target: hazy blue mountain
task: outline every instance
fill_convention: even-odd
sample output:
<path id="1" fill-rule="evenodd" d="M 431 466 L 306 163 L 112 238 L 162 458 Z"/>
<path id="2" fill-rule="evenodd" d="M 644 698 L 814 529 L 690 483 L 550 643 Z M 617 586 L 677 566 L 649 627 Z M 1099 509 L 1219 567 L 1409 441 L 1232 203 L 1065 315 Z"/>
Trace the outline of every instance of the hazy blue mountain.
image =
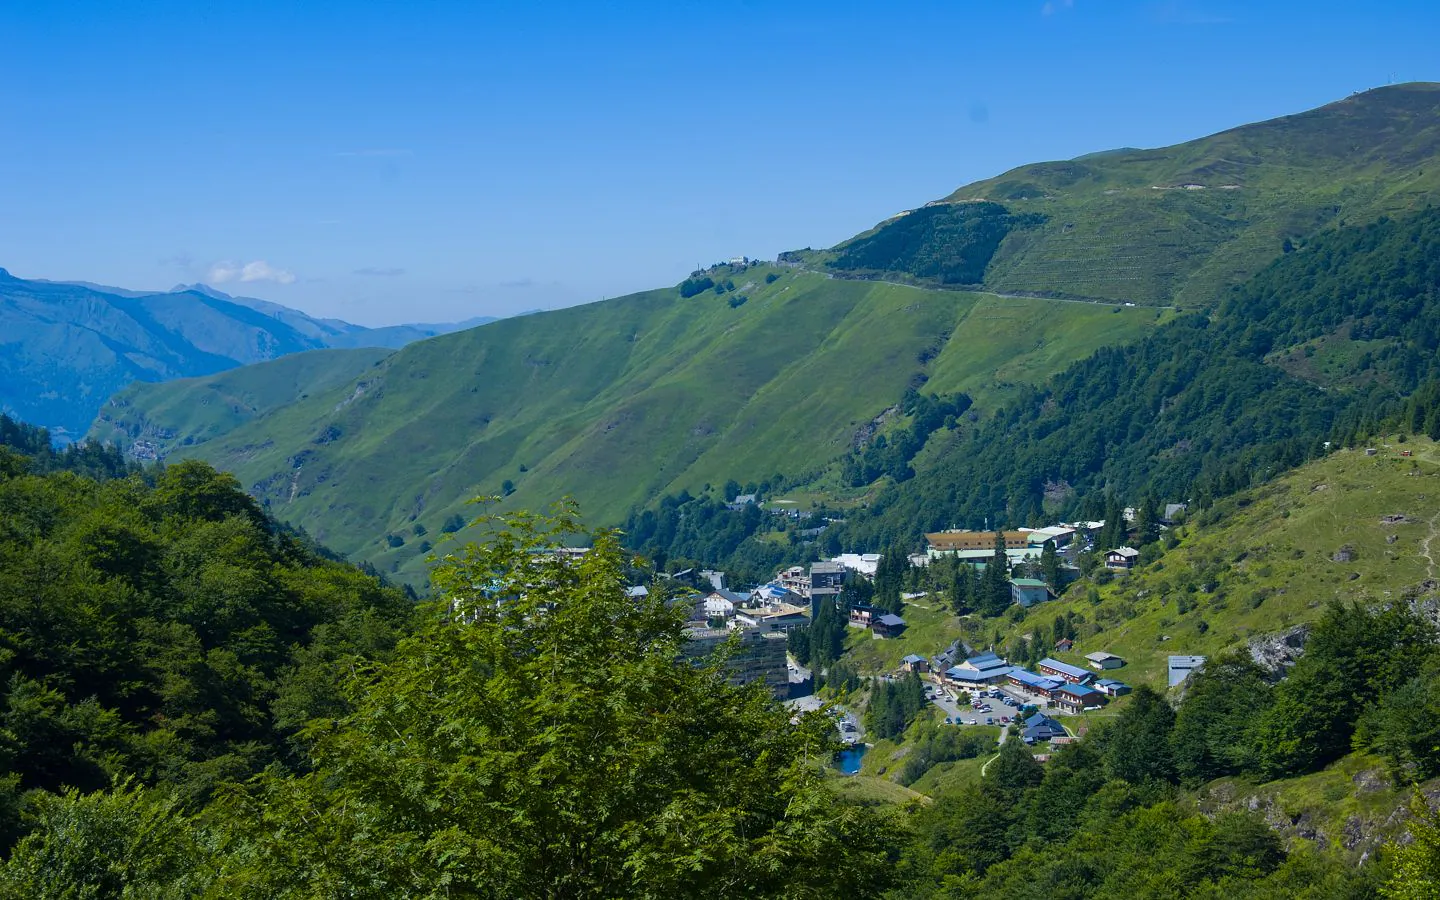
<path id="1" fill-rule="evenodd" d="M 180 286 L 170 292 L 142 292 L 87 283 L 20 279 L 0 268 L 0 411 L 49 428 L 63 441 L 83 433 L 107 398 L 134 381 L 153 382 L 210 374 L 303 351 L 328 348 L 399 348 L 411 342 L 492 321 L 483 318 L 452 325 L 402 325 L 372 329 L 333 319 L 320 319 L 267 300 L 232 296 L 202 284 Z"/>

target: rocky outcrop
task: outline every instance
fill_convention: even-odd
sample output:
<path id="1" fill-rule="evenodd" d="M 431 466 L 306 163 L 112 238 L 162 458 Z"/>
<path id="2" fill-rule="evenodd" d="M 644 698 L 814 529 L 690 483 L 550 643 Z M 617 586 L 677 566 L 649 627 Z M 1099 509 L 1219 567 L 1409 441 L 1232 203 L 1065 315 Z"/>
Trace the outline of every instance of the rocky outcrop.
<path id="1" fill-rule="evenodd" d="M 1257 637 L 1248 642 L 1247 650 L 1252 660 L 1264 670 L 1272 680 L 1277 681 L 1284 677 L 1302 654 L 1310 631 L 1310 625 L 1298 625 L 1279 633 Z"/>

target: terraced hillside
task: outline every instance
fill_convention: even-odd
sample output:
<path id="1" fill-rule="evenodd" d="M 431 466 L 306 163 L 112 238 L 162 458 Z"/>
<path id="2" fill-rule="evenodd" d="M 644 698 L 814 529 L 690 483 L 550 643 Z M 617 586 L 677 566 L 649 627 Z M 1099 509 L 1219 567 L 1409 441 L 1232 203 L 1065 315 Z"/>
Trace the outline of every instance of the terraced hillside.
<path id="1" fill-rule="evenodd" d="M 631 505 L 704 484 L 808 472 L 847 451 L 859 431 L 917 383 L 934 392 L 966 391 L 988 408 L 1099 347 L 1134 340 L 1162 317 L 1156 311 L 853 282 L 762 266 L 727 274 L 736 290 L 682 298 L 674 288 L 499 323 L 411 345 L 341 385 L 252 416 L 193 415 L 194 398 L 270 390 L 241 385 L 293 379 L 293 370 L 261 365 L 217 379 L 202 379 L 160 388 L 139 384 L 106 409 L 96 436 L 150 434 L 170 458 L 197 456 L 235 473 L 281 517 L 302 525 L 332 547 L 413 577 L 440 528 L 476 494 L 511 492 L 506 504 L 537 508 L 567 494 L 578 498 L 592 521 L 617 521 Z"/>
<path id="2" fill-rule="evenodd" d="M 1210 306 L 1225 288 L 1252 275 L 1289 246 L 1295 247 L 1320 230 L 1424 207 L 1440 195 L 1440 84 L 1418 83 L 1379 88 L 1306 112 L 1237 128 L 1175 146 L 1150 150 L 1121 150 L 1026 166 L 962 187 L 937 203 L 892 220 L 808 260 L 843 274 L 916 280 L 922 283 L 981 283 L 989 290 L 1119 300 L 1158 305 Z"/>

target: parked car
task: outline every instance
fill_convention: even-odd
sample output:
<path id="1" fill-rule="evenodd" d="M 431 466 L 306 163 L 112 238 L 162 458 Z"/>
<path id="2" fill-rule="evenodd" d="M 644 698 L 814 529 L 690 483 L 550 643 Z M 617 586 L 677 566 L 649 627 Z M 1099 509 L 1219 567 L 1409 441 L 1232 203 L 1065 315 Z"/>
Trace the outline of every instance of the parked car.
<path id="1" fill-rule="evenodd" d="M 986 726 L 987 725 L 992 725 L 995 723 L 994 722 L 993 718 L 987 717 L 985 721 Z"/>

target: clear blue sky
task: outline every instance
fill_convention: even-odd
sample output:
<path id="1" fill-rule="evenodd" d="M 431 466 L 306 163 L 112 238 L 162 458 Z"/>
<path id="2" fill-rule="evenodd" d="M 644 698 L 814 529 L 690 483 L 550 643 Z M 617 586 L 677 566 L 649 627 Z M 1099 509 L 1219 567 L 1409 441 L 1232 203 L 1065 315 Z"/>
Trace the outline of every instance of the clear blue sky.
<path id="1" fill-rule="evenodd" d="M 1026 0 L 669 2 L 617 4 L 500 3 L 9 3 L 0 5 L 0 265 L 23 277 L 82 279 L 143 289 L 206 279 L 225 289 L 367 324 L 445 320 L 581 302 L 676 282 L 698 262 L 835 243 L 885 217 L 1016 165 L 1121 146 L 1160 146 L 1250 121 L 1303 110 L 1388 81 L 1440 80 L 1440 7 L 1432 3 Z"/>

